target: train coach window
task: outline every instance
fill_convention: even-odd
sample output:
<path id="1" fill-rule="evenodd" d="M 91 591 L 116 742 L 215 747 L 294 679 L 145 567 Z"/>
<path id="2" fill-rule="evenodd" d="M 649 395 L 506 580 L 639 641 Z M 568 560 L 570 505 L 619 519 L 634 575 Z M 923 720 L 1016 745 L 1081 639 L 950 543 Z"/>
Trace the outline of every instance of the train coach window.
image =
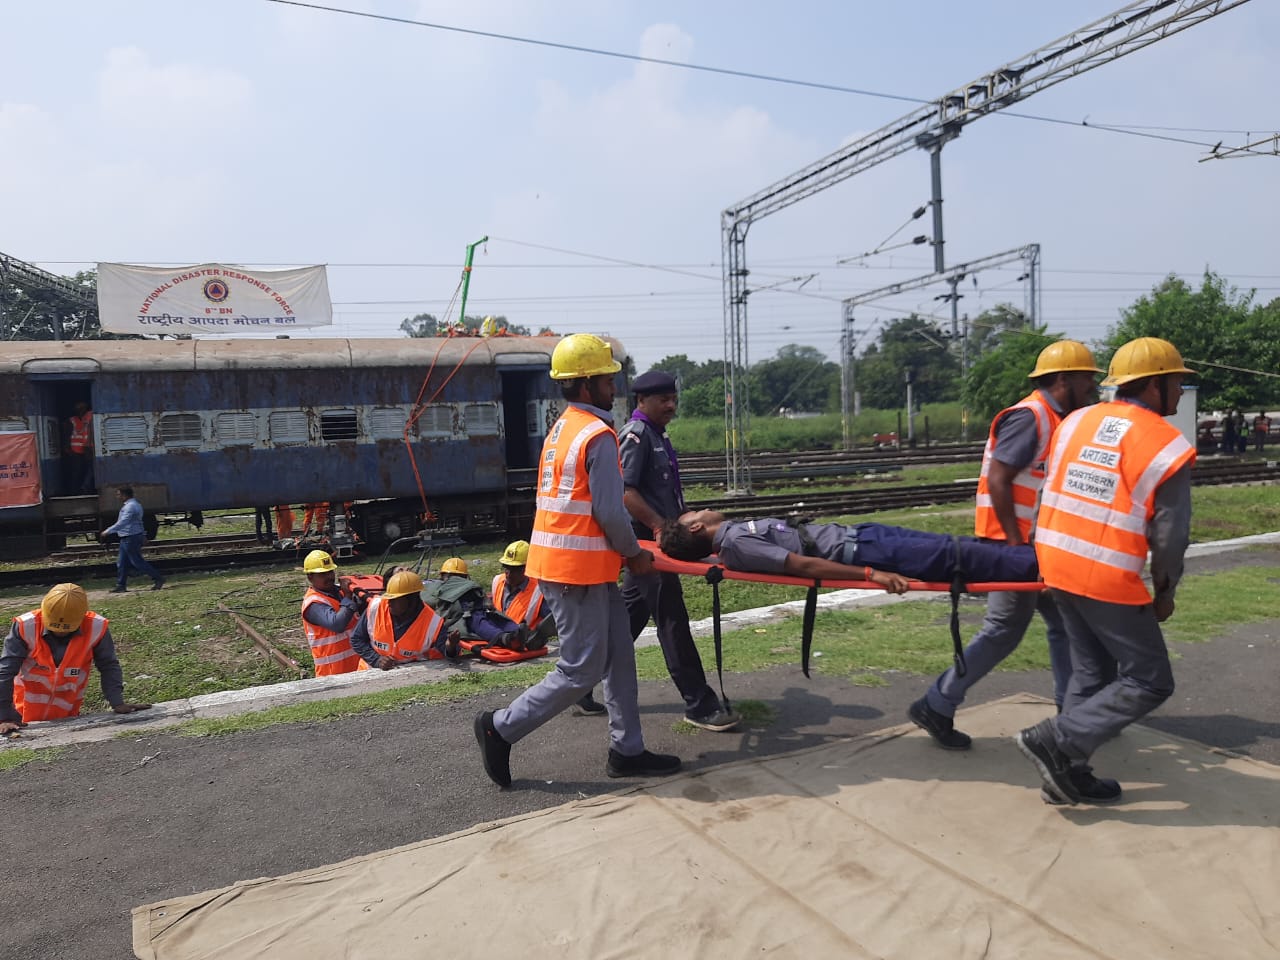
<path id="1" fill-rule="evenodd" d="M 321 432 L 322 439 L 326 441 L 353 441 L 357 439 L 358 428 L 356 411 L 349 409 L 323 411 L 320 418 Z"/>
<path id="2" fill-rule="evenodd" d="M 369 430 L 371 438 L 375 440 L 402 440 L 407 419 L 406 411 L 399 407 L 377 407 L 370 411 L 369 418 Z"/>
<path id="3" fill-rule="evenodd" d="M 199 446 L 203 439 L 203 433 L 200 415 L 192 413 L 164 414 L 159 419 L 158 439 L 160 443 L 168 447 L 176 447 Z"/>
<path id="4" fill-rule="evenodd" d="M 479 404 L 467 404 L 464 408 L 464 420 L 467 434 L 471 436 L 492 435 L 497 435 L 499 431 L 498 405 L 493 403 L 481 403 Z"/>
<path id="5" fill-rule="evenodd" d="M 146 419 L 140 416 L 107 416 L 103 422 L 102 431 L 102 445 L 104 452 L 143 450 L 148 447 L 148 432 Z"/>
<path id="6" fill-rule="evenodd" d="M 300 411 L 273 411 L 269 417 L 269 433 L 271 441 L 278 444 L 288 444 L 307 443 L 309 439 L 308 419 L 306 413 Z"/>
<path id="7" fill-rule="evenodd" d="M 20 419 L 7 418 L 5 419 L 0 419 L 0 432 L 27 432 L 27 427 L 25 419 Z"/>
<path id="8" fill-rule="evenodd" d="M 422 415 L 418 422 L 419 435 L 425 438 L 447 438 L 453 436 L 453 407 L 448 404 L 431 404 L 425 407 Z"/>
<path id="9" fill-rule="evenodd" d="M 217 414 L 214 423 L 214 437 L 222 445 L 240 445 L 253 444 L 257 438 L 257 421 L 254 413 L 240 412 L 225 412 Z"/>

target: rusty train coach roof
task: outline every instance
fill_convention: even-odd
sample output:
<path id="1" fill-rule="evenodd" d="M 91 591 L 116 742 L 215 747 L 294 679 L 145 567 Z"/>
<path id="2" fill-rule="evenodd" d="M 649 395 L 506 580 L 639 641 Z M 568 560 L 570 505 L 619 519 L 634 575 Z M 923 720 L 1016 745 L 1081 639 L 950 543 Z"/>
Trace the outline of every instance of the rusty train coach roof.
<path id="1" fill-rule="evenodd" d="M 544 337 L 347 339 L 145 340 L 12 341 L 0 344 L 0 375 L 115 372 L 148 371 L 208 371 L 238 369 L 293 369 L 437 366 L 450 369 L 459 365 L 550 366 L 551 354 L 560 337 Z M 607 337 L 618 359 L 626 358 L 620 343 Z"/>

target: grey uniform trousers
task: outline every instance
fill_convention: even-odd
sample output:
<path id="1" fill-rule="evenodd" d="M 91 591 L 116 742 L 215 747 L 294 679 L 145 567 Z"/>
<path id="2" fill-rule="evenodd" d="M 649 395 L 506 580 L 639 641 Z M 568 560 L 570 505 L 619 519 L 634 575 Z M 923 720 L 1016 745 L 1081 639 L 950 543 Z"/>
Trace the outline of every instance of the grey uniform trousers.
<path id="1" fill-rule="evenodd" d="M 1070 641 L 1073 671 L 1062 713 L 1055 721 L 1055 738 L 1058 748 L 1076 764 L 1085 764 L 1097 748 L 1166 701 L 1174 691 L 1173 671 L 1160 626 L 1151 604 L 1139 606 L 1109 603 L 1058 590 L 1052 590 L 1064 619 Z"/>
<path id="2" fill-rule="evenodd" d="M 984 677 L 1019 645 L 1035 613 L 1039 611 L 1046 624 L 1050 659 L 1054 680 L 1054 698 L 1059 707 L 1063 704 L 1073 670 L 1066 627 L 1050 591 L 1000 591 L 989 594 L 987 609 L 981 628 L 965 649 L 966 675 L 960 677 L 953 667 L 946 670 L 929 689 L 927 697 L 928 706 L 945 716 L 952 717 L 964 701 L 967 691 Z"/>
<path id="3" fill-rule="evenodd" d="M 603 678 L 604 703 L 608 711 L 611 747 L 627 757 L 637 755 L 644 751 L 638 704 L 638 686 L 634 650 L 627 611 L 616 583 L 581 586 L 542 581 L 543 596 L 557 625 L 560 643 L 558 663 L 538 684 L 522 693 L 507 708 L 494 712 L 494 728 L 507 741 L 514 744 L 576 702 Z"/>

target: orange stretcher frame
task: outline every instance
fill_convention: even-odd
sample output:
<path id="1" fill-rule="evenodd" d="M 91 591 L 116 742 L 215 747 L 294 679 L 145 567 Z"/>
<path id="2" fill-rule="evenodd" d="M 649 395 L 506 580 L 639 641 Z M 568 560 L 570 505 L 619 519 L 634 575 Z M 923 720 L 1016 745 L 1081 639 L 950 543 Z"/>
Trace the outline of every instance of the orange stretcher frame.
<path id="1" fill-rule="evenodd" d="M 819 588 L 884 590 L 882 585 L 862 579 L 830 580 L 737 571 L 727 568 L 713 555 L 702 561 L 694 562 L 677 560 L 665 555 L 653 541 L 640 541 L 640 546 L 654 554 L 654 568 L 660 572 L 703 577 L 713 588 L 713 634 L 717 669 L 725 708 L 729 709 L 729 700 L 724 696 L 722 668 L 722 639 L 719 585 L 724 579 L 795 586 L 807 589 L 802 627 L 801 667 L 805 676 L 810 677 L 809 664 Z M 914 591 L 948 592 L 951 596 L 951 617 L 950 628 L 953 645 L 953 658 L 957 675 L 964 676 L 967 672 L 963 642 L 960 634 L 958 602 L 961 594 L 1013 591 L 1022 592 L 1041 591 L 1046 586 L 1041 581 L 965 582 L 941 583 L 910 580 L 908 589 Z"/>

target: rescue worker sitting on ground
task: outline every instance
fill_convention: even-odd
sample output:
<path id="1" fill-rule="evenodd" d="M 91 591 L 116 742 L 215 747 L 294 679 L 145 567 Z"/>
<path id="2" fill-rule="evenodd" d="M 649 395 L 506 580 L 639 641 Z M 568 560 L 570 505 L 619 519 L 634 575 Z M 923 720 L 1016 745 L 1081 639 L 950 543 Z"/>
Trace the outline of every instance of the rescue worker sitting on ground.
<path id="1" fill-rule="evenodd" d="M 322 550 L 313 550 L 305 557 L 303 569 L 309 585 L 301 606 L 303 626 L 314 662 L 316 677 L 357 671 L 363 662 L 351 645 L 350 636 L 367 601 L 341 588 L 336 581 L 337 567 L 329 553 Z"/>
<path id="2" fill-rule="evenodd" d="M 949 583 L 957 574 L 967 582 L 1001 582 L 1032 581 L 1039 579 L 1034 548 L 1029 545 L 1009 546 L 987 543 L 971 537 L 956 537 L 873 523 L 848 526 L 840 524 L 792 524 L 773 518 L 729 522 L 721 512 L 706 510 L 687 512 L 663 525 L 658 542 L 664 553 L 676 560 L 697 561 L 715 552 L 726 569 L 827 580 L 868 580 L 895 594 L 907 591 L 909 579 Z"/>
<path id="3" fill-rule="evenodd" d="M 484 641 L 488 644 L 518 651 L 539 648 L 529 643 L 529 630 L 522 624 L 488 606 L 483 586 L 470 578 L 468 566 L 462 558 L 453 557 L 446 560 L 441 566 L 441 578 L 427 581 L 424 596 L 425 602 L 443 616 L 450 630 L 464 636 Z"/>
<path id="4" fill-rule="evenodd" d="M 122 671 L 106 619 L 89 610 L 87 595 L 79 585 L 63 583 L 50 588 L 39 607 L 14 619 L 0 655 L 0 737 L 11 734 L 31 722 L 79 716 L 91 668 L 97 666 L 103 695 L 116 714 L 128 714 L 150 708 L 151 704 L 124 702 Z"/>
<path id="5" fill-rule="evenodd" d="M 389 577 L 383 595 L 369 599 L 367 608 L 351 633 L 351 646 L 369 667 L 389 670 L 403 663 L 440 659 L 457 654 L 457 638 L 449 635 L 444 617 L 425 604 L 421 594 L 424 585 L 420 575 L 410 570 L 399 570 Z"/>
<path id="6" fill-rule="evenodd" d="M 539 583 L 526 575 L 525 570 L 529 549 L 529 541 L 517 540 L 508 545 L 499 561 L 503 571 L 494 576 L 491 586 L 491 601 L 494 609 L 516 622 L 524 625 L 529 632 L 531 646 L 542 647 L 555 635 L 555 623 L 543 598 Z"/>

